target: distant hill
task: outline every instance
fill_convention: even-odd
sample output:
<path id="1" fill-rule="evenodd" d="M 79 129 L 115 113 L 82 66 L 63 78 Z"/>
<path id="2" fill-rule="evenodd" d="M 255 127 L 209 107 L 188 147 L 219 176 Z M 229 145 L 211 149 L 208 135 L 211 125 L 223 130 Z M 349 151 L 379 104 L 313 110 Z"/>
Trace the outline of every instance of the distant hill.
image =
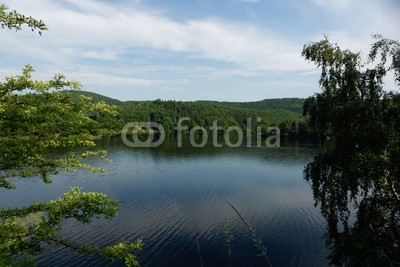
<path id="1" fill-rule="evenodd" d="M 296 112 L 301 113 L 303 112 L 303 105 L 306 99 L 300 98 L 279 98 L 275 99 L 267 99 L 259 101 L 249 102 L 230 102 L 208 101 L 204 100 L 195 102 L 205 103 L 224 106 L 235 107 L 254 109 L 267 110 L 287 110 Z"/>
<path id="2" fill-rule="evenodd" d="M 106 104 L 119 106 L 119 114 L 115 118 L 99 113 L 90 114 L 90 116 L 102 124 L 105 129 L 110 129 L 118 132 L 128 122 L 145 122 L 149 121 L 156 122 L 162 125 L 166 131 L 173 132 L 180 118 L 186 117 L 191 118 L 184 123 L 191 129 L 196 126 L 200 126 L 208 129 L 213 126 L 213 121 L 218 121 L 218 125 L 225 129 L 231 126 L 236 126 L 246 130 L 248 117 L 252 119 L 251 129 L 253 133 L 257 130 L 256 127 L 261 126 L 263 133 L 270 126 L 279 126 L 282 134 L 289 135 L 306 136 L 312 133 L 308 125 L 306 118 L 302 116 L 302 105 L 306 99 L 294 98 L 269 99 L 253 102 L 228 102 L 206 101 L 176 101 L 170 100 L 164 101 L 159 99 L 152 101 L 122 101 L 108 97 L 95 93 L 84 91 L 68 91 L 76 98 L 80 95 L 90 96 L 94 102 L 104 101 Z M 258 118 L 261 119 L 259 125 L 256 122 Z"/>
<path id="3" fill-rule="evenodd" d="M 230 102 L 222 101 L 224 102 L 203 100 L 196 101 L 193 103 L 198 103 L 216 105 L 221 106 L 252 109 L 265 110 L 287 110 L 299 113 L 302 113 L 305 99 L 301 98 L 279 98 L 275 99 L 267 99 L 259 101 L 249 102 Z M 102 101 L 110 105 L 115 105 L 119 106 L 124 105 L 136 105 L 140 104 L 149 103 L 153 101 L 122 101 L 101 95 L 96 93 L 85 91 L 68 91 L 77 97 L 79 95 L 83 95 L 88 96 L 92 98 L 94 102 L 98 102 Z"/>
<path id="4" fill-rule="evenodd" d="M 94 103 L 100 102 L 102 101 L 109 105 L 116 105 L 118 106 L 123 104 L 125 102 L 115 99 L 95 93 L 86 91 L 75 91 L 69 90 L 65 92 L 67 92 L 71 93 L 74 97 L 78 98 L 79 95 L 82 95 L 86 96 L 91 97 Z"/>

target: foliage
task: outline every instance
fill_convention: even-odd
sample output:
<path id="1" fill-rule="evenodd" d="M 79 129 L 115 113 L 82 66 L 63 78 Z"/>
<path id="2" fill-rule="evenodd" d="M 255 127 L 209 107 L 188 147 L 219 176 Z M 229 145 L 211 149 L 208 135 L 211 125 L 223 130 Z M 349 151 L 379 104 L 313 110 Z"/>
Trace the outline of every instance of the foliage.
<path id="1" fill-rule="evenodd" d="M 88 148 L 96 146 L 94 141 L 100 125 L 95 121 L 86 116 L 86 112 L 97 112 L 111 116 L 116 115 L 115 107 L 108 106 L 103 102 L 93 103 L 90 98 L 82 96 L 78 99 L 74 100 L 71 94 L 62 91 L 66 88 L 78 90 L 80 86 L 77 82 L 67 80 L 61 75 L 57 75 L 50 81 L 37 81 L 32 79 L 33 68 L 28 65 L 23 70 L 22 75 L 6 78 L 4 83 L 0 83 L 0 145 L 1 149 L 0 162 L 0 186 L 9 189 L 14 188 L 10 181 L 14 177 L 24 177 L 41 176 L 46 183 L 52 182 L 48 175 L 58 174 L 59 170 L 70 171 L 76 169 L 84 169 L 94 172 L 104 171 L 83 163 L 86 158 L 96 156 L 105 157 L 105 151 L 85 151 L 79 154 L 68 152 L 68 148 Z M 21 209 L 0 209 L 0 258 L 3 265 L 13 264 L 16 258 L 24 258 L 42 251 L 43 244 L 62 245 L 71 248 L 80 253 L 87 253 L 110 259 L 124 259 L 127 266 L 137 266 L 138 262 L 132 252 L 141 248 L 141 241 L 134 243 L 124 241 L 114 246 L 100 248 L 94 244 L 81 244 L 60 235 L 63 221 L 72 218 L 82 223 L 90 223 L 94 216 L 105 215 L 108 219 L 117 215 L 118 202 L 108 198 L 103 194 L 82 192 L 77 188 L 73 188 L 64 194 L 64 198 L 44 203 L 37 203 Z M 55 149 L 64 150 L 61 156 Z"/>
<path id="2" fill-rule="evenodd" d="M 198 240 L 199 239 L 196 239 L 196 243 L 198 254 L 199 254 L 200 266 L 203 267 L 203 262 L 201 254 L 200 247 Z"/>
<path id="3" fill-rule="evenodd" d="M 225 218 L 224 223 L 224 228 L 225 244 L 227 248 L 227 250 L 229 266 L 232 266 L 232 248 L 233 236 L 231 227 L 231 223 L 228 218 Z"/>
<path id="4" fill-rule="evenodd" d="M 251 109 L 270 110 L 287 110 L 299 113 L 301 114 L 305 99 L 301 98 L 277 98 L 275 99 L 265 99 L 260 101 L 248 102 L 230 102 L 222 101 L 224 102 L 212 101 L 196 101 L 202 103 L 232 107 L 247 108 Z"/>
<path id="5" fill-rule="evenodd" d="M 266 262 L 267 265 L 271 267 L 272 265 L 268 257 L 267 252 L 267 247 L 263 245 L 261 238 L 258 237 L 255 231 L 251 225 L 244 217 L 241 213 L 234 205 L 229 202 L 226 203 L 232 208 L 244 225 L 248 232 L 255 246 L 259 252 L 258 256 L 261 256 L 265 258 Z"/>
<path id="6" fill-rule="evenodd" d="M 101 102 L 103 102 L 109 105 L 114 106 L 119 106 L 125 104 L 122 101 L 108 97 L 93 92 L 85 91 L 79 90 L 81 91 L 67 90 L 64 92 L 72 94 L 74 100 L 79 100 L 79 97 L 82 95 L 86 96 L 91 98 L 92 102 L 96 103 Z"/>
<path id="7" fill-rule="evenodd" d="M 22 29 L 22 25 L 26 24 L 32 31 L 33 31 L 37 30 L 40 36 L 41 35 L 43 31 L 48 30 L 45 24 L 42 20 L 37 20 L 33 18 L 30 15 L 29 17 L 19 13 L 18 12 L 14 10 L 10 12 L 7 12 L 8 7 L 3 4 L 0 4 L 0 25 L 3 29 L 5 28 L 14 29 L 17 31 Z"/>
<path id="8" fill-rule="evenodd" d="M 8 181 L 13 177 L 24 177 L 41 176 L 45 182 L 51 182 L 49 175 L 58 173 L 60 169 L 68 171 L 75 169 L 84 169 L 97 172 L 101 171 L 81 162 L 86 158 L 96 156 L 104 157 L 106 151 L 87 151 L 80 154 L 72 153 L 56 156 L 52 151 L 56 148 L 85 147 L 95 147 L 94 139 L 99 127 L 97 122 L 87 117 L 84 112 L 93 111 L 115 115 L 115 109 L 101 102 L 94 104 L 86 97 L 82 97 L 77 101 L 73 101 L 71 95 L 59 92 L 67 87 L 77 90 L 80 84 L 73 81 L 68 81 L 61 75 L 57 75 L 50 81 L 37 81 L 30 78 L 34 68 L 28 65 L 23 70 L 22 75 L 6 78 L 4 83 L 0 83 L 0 144 L 2 151 L 0 158 L 0 187 L 12 188 L 12 184 Z"/>
<path id="9" fill-rule="evenodd" d="M 383 91 L 383 79 L 390 70 L 395 71 L 395 82 L 399 82 L 399 63 L 400 44 L 396 41 L 385 39 L 377 35 L 367 61 L 363 63 L 360 53 L 340 49 L 338 45 L 330 43 L 327 37 L 318 42 L 305 45 L 302 54 L 306 59 L 311 61 L 321 68 L 321 76 L 319 81 L 322 91 L 306 101 L 304 110 L 324 143 L 323 148 L 305 170 L 305 179 L 311 182 L 316 204 L 320 204 L 322 213 L 328 222 L 327 241 L 331 251 L 330 258 L 333 264 L 356 266 L 391 266 L 400 264 L 400 146 L 400 93 Z M 352 215 L 356 219 L 353 225 L 348 222 Z"/>
<path id="10" fill-rule="evenodd" d="M 93 103 L 90 98 L 83 96 L 73 99 L 72 94 L 60 91 L 66 88 L 78 90 L 80 86 L 77 82 L 65 80 L 64 76 L 58 74 L 50 81 L 34 81 L 30 74 L 35 70 L 29 65 L 23 69 L 22 75 L 7 78 L 0 85 L 0 188 L 10 189 L 14 187 L 9 180 L 15 177 L 26 177 L 41 176 L 46 183 L 52 182 L 48 175 L 57 174 L 61 169 L 68 171 L 75 169 L 84 169 L 95 172 L 102 171 L 84 163 L 85 158 L 96 156 L 104 157 L 106 151 L 87 151 L 80 154 L 68 153 L 69 148 L 95 147 L 94 139 L 99 130 L 100 124 L 88 117 L 88 111 L 115 117 L 117 108 L 108 106 L 103 102 Z M 60 233 L 64 220 L 72 219 L 85 224 L 102 215 L 109 219 L 117 215 L 118 202 L 100 193 L 82 192 L 76 186 L 64 194 L 64 198 L 44 203 L 35 203 L 25 208 L 0 208 L 0 266 L 30 266 L 35 264 L 35 255 L 41 252 L 45 244 L 55 246 L 61 245 L 72 249 L 79 253 L 93 254 L 111 260 L 122 259 L 128 267 L 140 265 L 132 252 L 142 249 L 142 244 L 140 240 L 135 243 L 124 241 L 116 245 L 102 248 L 95 244 L 81 244 L 71 239 L 63 237 Z M 24 23 L 33 31 L 37 29 L 40 36 L 47 27 L 43 22 L 14 11 L 7 13 L 7 7 L 0 3 L 0 24 L 2 28 L 20 30 Z M 65 150 L 61 156 L 55 149 Z"/>
<path id="11" fill-rule="evenodd" d="M 150 102 L 140 103 L 135 105 L 123 106 L 120 113 L 124 118 L 125 121 L 153 121 L 162 124 L 165 129 L 172 132 L 179 119 L 183 117 L 190 117 L 188 125 L 190 129 L 196 126 L 211 127 L 214 120 L 218 120 L 218 125 L 226 129 L 231 126 L 238 126 L 245 130 L 247 123 L 247 118 L 252 118 L 252 130 L 255 132 L 257 124 L 257 119 L 259 116 L 262 120 L 260 125 L 263 129 L 273 125 L 275 126 L 286 120 L 298 123 L 303 120 L 301 115 L 293 112 L 282 110 L 253 110 L 241 108 L 226 107 L 200 103 L 191 102 L 165 101 L 158 100 Z"/>
<path id="12" fill-rule="evenodd" d="M 263 133 L 270 126 L 279 126 L 283 135 L 306 136 L 313 135 L 312 131 L 306 118 L 302 117 L 299 113 L 287 110 L 271 110 L 253 109 L 199 102 L 165 101 L 160 100 L 150 101 L 129 101 L 123 102 L 96 94 L 87 92 L 82 92 L 85 95 L 93 97 L 94 102 L 99 101 L 103 101 L 109 104 L 117 105 L 119 108 L 119 113 L 115 119 L 106 114 L 102 115 L 92 113 L 91 117 L 95 119 L 105 128 L 112 129 L 116 132 L 121 129 L 127 122 L 144 122 L 151 121 L 159 123 L 163 126 L 166 131 L 172 133 L 180 118 L 189 116 L 190 120 L 187 125 L 190 129 L 196 126 L 211 127 L 214 120 L 218 120 L 218 125 L 226 129 L 231 126 L 238 126 L 245 130 L 247 126 L 247 118 L 252 118 L 252 130 L 255 134 L 257 126 L 261 126 Z M 257 118 L 261 118 L 261 124 L 257 125 Z M 81 92 L 76 93 L 71 92 L 76 95 Z"/>
<path id="13" fill-rule="evenodd" d="M 62 222 L 68 219 L 72 218 L 84 224 L 90 223 L 95 216 L 104 215 L 107 219 L 116 216 L 118 208 L 118 201 L 110 199 L 104 194 L 92 192 L 81 192 L 79 188 L 75 187 L 65 193 L 63 198 L 43 203 L 36 203 L 28 207 L 11 209 L 0 209 L 0 266 L 8 265 L 14 262 L 16 257 L 22 257 L 28 255 L 33 255 L 43 250 L 43 245 L 47 244 L 55 246 L 60 245 L 71 248 L 80 253 L 85 253 L 95 255 L 109 259 L 124 259 L 127 266 L 138 266 L 138 262 L 132 252 L 141 249 L 141 243 L 140 239 L 137 243 L 122 242 L 117 245 L 100 248 L 94 244 L 86 244 L 82 245 L 70 239 L 62 237 L 59 232 L 62 228 Z"/>

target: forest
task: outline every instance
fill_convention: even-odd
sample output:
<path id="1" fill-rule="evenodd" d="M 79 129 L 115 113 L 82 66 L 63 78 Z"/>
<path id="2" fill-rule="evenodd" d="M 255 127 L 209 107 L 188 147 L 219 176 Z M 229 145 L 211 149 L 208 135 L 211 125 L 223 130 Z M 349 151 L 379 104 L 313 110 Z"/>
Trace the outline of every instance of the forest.
<path id="1" fill-rule="evenodd" d="M 187 125 L 190 129 L 196 126 L 206 127 L 207 128 L 212 126 L 213 121 L 218 120 L 218 125 L 225 129 L 231 126 L 237 126 L 243 129 L 246 129 L 248 117 L 252 119 L 252 131 L 254 134 L 258 125 L 263 131 L 270 126 L 279 126 L 282 135 L 291 136 L 313 136 L 313 131 L 309 124 L 307 117 L 302 116 L 302 111 L 298 106 L 306 100 L 295 98 L 277 99 L 268 99 L 256 102 L 224 102 L 206 101 L 186 102 L 169 100 L 165 101 L 159 99 L 152 101 L 121 101 L 98 94 L 85 91 L 66 91 L 66 93 L 72 94 L 72 97 L 77 99 L 80 94 L 91 98 L 94 103 L 103 102 L 109 105 L 117 106 L 119 114 L 115 117 L 100 113 L 90 113 L 89 116 L 99 122 L 105 130 L 112 134 L 119 134 L 119 130 L 127 123 L 132 122 L 156 122 L 162 125 L 167 133 L 172 133 L 179 119 L 183 117 L 191 118 Z M 257 118 L 261 118 L 261 122 L 257 124 Z"/>
<path id="2" fill-rule="evenodd" d="M 228 102 L 222 101 L 224 102 L 214 101 L 196 101 L 196 102 L 213 104 L 216 105 L 235 107 L 255 109 L 266 110 L 288 110 L 300 113 L 303 111 L 303 106 L 306 100 L 302 98 L 297 98 L 291 97 L 293 98 L 287 98 L 265 99 L 260 101 L 246 102 Z"/>

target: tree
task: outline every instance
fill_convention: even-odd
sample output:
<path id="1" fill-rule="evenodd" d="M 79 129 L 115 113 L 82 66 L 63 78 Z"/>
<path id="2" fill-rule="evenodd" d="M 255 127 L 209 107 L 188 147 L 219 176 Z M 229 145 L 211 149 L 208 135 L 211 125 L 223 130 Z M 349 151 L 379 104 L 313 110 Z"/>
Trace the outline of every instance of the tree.
<path id="1" fill-rule="evenodd" d="M 375 35 L 376 42 L 372 46 L 368 59 L 363 63 L 360 53 L 340 49 L 338 45 L 330 43 L 327 37 L 318 42 L 305 45 L 301 55 L 321 68 L 320 85 L 323 91 L 305 101 L 304 113 L 310 116 L 310 121 L 320 136 L 324 145 L 314 160 L 305 168 L 305 179 L 311 182 L 315 200 L 321 207 L 322 214 L 327 219 L 327 243 L 331 251 L 330 259 L 333 264 L 356 266 L 392 266 L 400 264 L 400 122 L 400 94 L 383 90 L 383 79 L 388 72 L 394 71 L 396 83 L 400 85 L 399 75 L 400 71 L 399 61 L 400 49 L 399 42 Z M 349 218 L 354 215 L 355 223 L 350 223 Z"/>
<path id="2" fill-rule="evenodd" d="M 74 98 L 71 93 L 62 92 L 66 89 L 79 90 L 79 83 L 66 80 L 64 76 L 58 75 L 48 81 L 33 80 L 31 76 L 33 69 L 29 64 L 23 70 L 22 75 L 5 78 L 5 82 L 0 82 L 0 187 L 11 190 L 14 186 L 12 180 L 16 177 L 27 177 L 40 176 L 46 184 L 51 182 L 50 176 L 58 174 L 60 170 L 69 171 L 76 169 L 84 169 L 95 172 L 105 171 L 85 164 L 84 160 L 89 157 L 105 157 L 105 151 L 88 151 L 81 153 L 61 153 L 56 149 L 65 148 L 89 148 L 95 146 L 95 139 L 100 127 L 99 123 L 85 115 L 92 111 L 103 114 L 116 115 L 116 109 L 102 102 L 94 103 L 87 97 Z M 127 266 L 138 266 L 137 258 L 131 253 L 142 248 L 141 240 L 134 243 L 125 241 L 115 245 L 102 248 L 95 244 L 81 244 L 60 234 L 65 219 L 73 219 L 84 224 L 90 223 L 92 219 L 101 215 L 111 218 L 117 215 L 118 201 L 96 192 L 83 192 L 75 186 L 65 193 L 63 198 L 43 203 L 35 203 L 25 208 L 0 208 L 0 266 L 7 266 L 15 264 L 26 265 L 26 260 L 42 251 L 44 243 L 54 246 L 60 245 L 70 248 L 80 253 L 87 253 L 114 260 L 122 258 Z M 15 11 L 5 14 L 5 5 L 0 5 L 0 21 L 2 26 L 19 30 L 22 24 L 26 24 L 33 30 L 38 29 L 40 34 L 46 27 L 43 22 L 21 15 Z"/>
<path id="3" fill-rule="evenodd" d="M 29 17 L 19 13 L 18 12 L 14 10 L 10 12 L 6 13 L 8 8 L 5 4 L 0 4 L 0 24 L 3 29 L 5 28 L 14 29 L 17 31 L 22 29 L 22 25 L 27 25 L 32 31 L 37 30 L 40 35 L 41 35 L 43 31 L 48 30 L 45 24 L 42 20 L 37 20 L 33 18 L 30 15 Z"/>

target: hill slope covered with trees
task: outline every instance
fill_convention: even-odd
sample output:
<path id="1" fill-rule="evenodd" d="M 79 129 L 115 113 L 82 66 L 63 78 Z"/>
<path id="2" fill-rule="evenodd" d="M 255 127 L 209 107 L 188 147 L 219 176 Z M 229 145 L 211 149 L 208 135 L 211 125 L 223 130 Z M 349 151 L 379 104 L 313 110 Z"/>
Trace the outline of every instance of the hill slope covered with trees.
<path id="1" fill-rule="evenodd" d="M 295 105 L 300 105 L 300 99 L 291 101 L 288 99 L 273 99 L 256 102 L 248 102 L 248 106 L 254 108 L 247 108 L 240 105 L 246 103 L 240 103 L 236 106 L 222 103 L 233 103 L 231 102 L 222 102 L 200 101 L 194 102 L 172 101 L 173 100 L 164 101 L 159 99 L 152 101 L 126 101 L 124 102 L 94 93 L 82 91 L 75 92 L 70 92 L 76 97 L 80 94 L 91 97 L 93 102 L 97 102 L 102 101 L 110 105 L 115 105 L 119 107 L 119 115 L 115 118 L 111 118 L 106 115 L 98 114 L 91 114 L 91 117 L 103 124 L 104 128 L 112 129 L 118 132 L 127 122 L 156 122 L 162 125 L 167 132 L 173 132 L 176 125 L 179 119 L 185 117 L 191 118 L 186 124 L 190 129 L 195 126 L 211 127 L 214 121 L 218 120 L 218 125 L 226 129 L 231 126 L 237 126 L 243 129 L 247 128 L 247 119 L 251 118 L 251 127 L 254 134 L 258 125 L 264 133 L 269 126 L 279 126 L 282 134 L 291 135 L 310 135 L 311 131 L 306 119 L 300 112 L 291 111 Z M 262 107 L 267 107 L 267 102 L 269 106 L 276 108 L 267 109 Z M 255 103 L 264 103 L 257 106 Z M 260 122 L 257 122 L 258 117 Z"/>
<path id="2" fill-rule="evenodd" d="M 228 102 L 222 101 L 224 102 L 214 101 L 204 101 L 202 100 L 197 102 L 224 106 L 235 107 L 255 109 L 266 110 L 287 110 L 296 112 L 301 113 L 303 112 L 303 106 L 306 99 L 300 98 L 278 98 L 274 99 L 265 99 L 260 101 L 248 102 Z"/>

